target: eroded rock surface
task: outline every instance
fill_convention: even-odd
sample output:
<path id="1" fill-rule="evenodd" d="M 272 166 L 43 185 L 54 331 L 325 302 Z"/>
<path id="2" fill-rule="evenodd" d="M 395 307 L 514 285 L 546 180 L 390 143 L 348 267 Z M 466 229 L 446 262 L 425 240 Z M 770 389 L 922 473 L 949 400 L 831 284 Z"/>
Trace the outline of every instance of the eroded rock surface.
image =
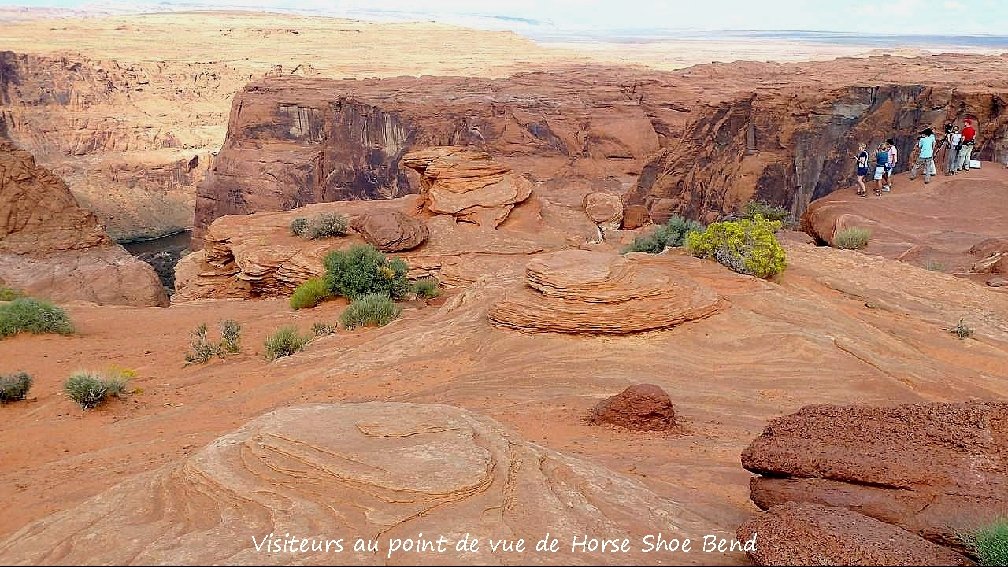
<path id="1" fill-rule="evenodd" d="M 11 562 L 150 564 L 288 563 L 437 564 L 462 562 L 518 564 L 534 559 L 552 564 L 644 562 L 647 557 L 635 544 L 627 554 L 572 553 L 569 543 L 554 553 L 493 553 L 483 544 L 477 553 L 455 554 L 454 543 L 468 532 L 486 543 L 489 538 L 526 539 L 532 547 L 545 533 L 588 534 L 604 527 L 608 537 L 640 538 L 655 526 L 696 537 L 709 531 L 699 517 L 658 496 L 638 482 L 588 462 L 529 443 L 490 419 L 451 406 L 392 403 L 357 404 L 296 406 L 268 413 L 203 448 L 181 463 L 143 474 L 79 505 L 33 523 L 0 543 L 0 556 Z M 253 543 L 271 533 L 311 538 L 344 538 L 345 552 L 297 554 L 257 552 Z M 400 553 L 387 558 L 389 538 L 416 538 L 421 533 L 432 540 L 444 534 L 452 543 L 446 554 Z M 352 538 L 378 539 L 382 553 L 353 553 Z M 702 561 L 701 554 L 684 554 L 685 561 Z"/>
<path id="2" fill-rule="evenodd" d="M 622 225 L 624 218 L 624 207 L 620 196 L 601 192 L 593 192 L 584 196 L 583 205 L 586 215 L 604 231 L 618 230 Z"/>
<path id="3" fill-rule="evenodd" d="M 747 552 L 755 564 L 769 566 L 808 565 L 972 565 L 966 557 L 947 548 L 937 545 L 903 529 L 846 509 L 812 504 L 785 503 L 755 517 L 738 528 L 737 535 L 740 541 L 747 541 L 756 536 L 756 550 Z"/>
<path id="4" fill-rule="evenodd" d="M 651 431 L 663 431 L 674 430 L 677 426 L 675 408 L 668 394 L 659 386 L 652 384 L 634 384 L 620 393 L 602 401 L 592 409 L 588 417 L 589 422 L 595 424 L 610 424 L 634 430 Z"/>
<path id="5" fill-rule="evenodd" d="M 131 256 L 120 246 L 112 242 L 93 214 L 81 208 L 63 181 L 47 169 L 37 166 L 32 156 L 3 138 L 0 131 L 0 275 L 8 284 L 27 293 L 59 301 L 84 300 L 104 304 L 120 304 L 140 306 L 167 305 L 167 295 L 153 269 L 147 264 Z"/>
<path id="6" fill-rule="evenodd" d="M 763 510 L 790 501 L 848 508 L 907 530 L 939 544 L 961 548 L 959 533 L 968 532 L 1008 513 L 1008 402 L 966 402 L 918 404 L 887 407 L 821 405 L 805 407 L 796 413 L 773 420 L 764 431 L 741 455 L 744 468 L 762 475 L 751 480 L 751 499 Z"/>
<path id="7" fill-rule="evenodd" d="M 368 243 L 385 252 L 396 252 L 410 250 L 419 246 L 427 240 L 429 232 L 427 227 L 423 220 L 414 216 L 407 215 L 399 211 L 388 211 L 386 212 L 366 213 L 353 218 L 351 222 L 352 228 Z"/>
<path id="8" fill-rule="evenodd" d="M 608 252 L 596 252 L 581 250 L 567 250 L 536 257 L 526 266 L 527 286 L 512 292 L 493 306 L 489 313 L 490 321 L 497 325 L 525 331 L 585 334 L 623 334 L 671 327 L 684 322 L 709 316 L 719 311 L 724 305 L 717 293 L 693 280 L 676 268 L 694 259 L 658 257 L 645 254 L 631 254 L 621 256 Z"/>

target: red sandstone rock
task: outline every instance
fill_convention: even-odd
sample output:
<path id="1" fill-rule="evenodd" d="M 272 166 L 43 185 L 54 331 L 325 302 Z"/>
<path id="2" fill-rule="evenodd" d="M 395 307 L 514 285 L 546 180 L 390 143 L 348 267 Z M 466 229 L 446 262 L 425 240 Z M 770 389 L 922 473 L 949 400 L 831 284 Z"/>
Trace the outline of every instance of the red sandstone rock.
<path id="1" fill-rule="evenodd" d="M 409 216 L 397 211 L 369 213 L 352 218 L 351 227 L 362 236 L 364 240 L 381 250 L 387 252 L 394 252 L 410 250 L 421 245 L 428 238 L 428 228 L 422 220 L 413 216 Z"/>
<path id="2" fill-rule="evenodd" d="M 968 402 L 919 404 L 890 407 L 842 406 L 807 406 L 796 413 L 773 420 L 756 440 L 741 454 L 744 468 L 762 475 L 751 480 L 751 499 L 764 510 L 788 501 L 816 503 L 849 508 L 910 531 L 936 543 L 951 546 L 962 546 L 958 533 L 969 531 L 1008 512 L 1008 402 Z"/>
<path id="3" fill-rule="evenodd" d="M 626 207 L 624 212 L 622 228 L 628 230 L 634 230 L 650 223 L 651 221 L 647 207 L 640 205 L 630 205 Z"/>
<path id="4" fill-rule="evenodd" d="M 659 430 L 666 431 L 675 429 L 677 425 L 675 409 L 669 395 L 658 386 L 651 384 L 637 384 L 629 387 L 620 393 L 600 402 L 591 411 L 588 417 L 589 422 L 596 425 L 605 423 L 619 426 L 634 430 L 650 431 Z"/>
<path id="5" fill-rule="evenodd" d="M 128 254 L 122 247 L 112 242 L 93 214 L 81 208 L 63 181 L 48 170 L 37 166 L 32 156 L 0 137 L 0 275 L 11 286 L 27 293 L 59 301 L 84 300 L 102 304 L 122 304 L 140 306 L 162 306 L 168 303 L 167 295 L 156 274 L 150 266 Z"/>
<path id="6" fill-rule="evenodd" d="M 847 509 L 811 504 L 799 504 L 790 502 L 773 508 L 751 519 L 738 528 L 737 537 L 740 541 L 749 541 L 755 536 L 755 551 L 746 551 L 756 565 L 776 566 L 798 565 L 972 565 L 971 561 L 961 554 L 930 542 L 905 530 Z"/>
<path id="7" fill-rule="evenodd" d="M 619 196 L 601 192 L 593 192 L 585 195 L 582 205 L 588 218 L 603 230 L 617 230 L 622 226 L 624 217 L 623 203 Z"/>

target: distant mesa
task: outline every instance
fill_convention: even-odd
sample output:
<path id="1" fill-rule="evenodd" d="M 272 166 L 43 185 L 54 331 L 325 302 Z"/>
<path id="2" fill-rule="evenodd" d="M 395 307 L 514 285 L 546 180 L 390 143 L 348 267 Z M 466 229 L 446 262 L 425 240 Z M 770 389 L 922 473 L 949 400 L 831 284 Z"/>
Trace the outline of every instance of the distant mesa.
<path id="1" fill-rule="evenodd" d="M 717 293 L 688 277 L 683 265 L 693 258 L 673 258 L 634 253 L 621 256 L 613 253 L 581 250 L 566 250 L 537 256 L 526 267 L 527 286 L 512 291 L 491 308 L 488 316 L 491 322 L 499 326 L 529 332 L 551 332 L 581 334 L 624 334 L 666 328 L 715 314 L 724 307 L 725 302 Z"/>
<path id="2" fill-rule="evenodd" d="M 291 563 L 291 553 L 258 552 L 253 544 L 272 534 L 314 538 L 343 538 L 344 552 L 302 555 L 326 563 L 506 563 L 512 561 L 485 543 L 491 538 L 526 539 L 526 555 L 550 564 L 647 562 L 649 556 L 640 550 L 639 541 L 657 528 L 697 539 L 713 531 L 707 521 L 622 474 L 530 443 L 488 418 L 452 406 L 373 402 L 369 403 L 298 406 L 273 411 L 216 440 L 183 461 L 136 477 L 78 505 L 32 523 L 0 542 L 0 556 L 13 563 L 206 564 Z M 453 542 L 443 557 L 403 553 L 387 559 L 389 538 L 417 538 L 419 533 L 433 540 L 443 534 Z M 596 533 L 604 525 L 606 538 L 631 538 L 629 553 L 571 553 L 571 536 Z M 479 551 L 457 556 L 454 543 L 467 533 L 480 535 Z M 564 539 L 556 553 L 534 552 L 536 541 L 548 533 Z M 355 553 L 351 547 L 355 538 L 378 538 L 382 553 Z"/>

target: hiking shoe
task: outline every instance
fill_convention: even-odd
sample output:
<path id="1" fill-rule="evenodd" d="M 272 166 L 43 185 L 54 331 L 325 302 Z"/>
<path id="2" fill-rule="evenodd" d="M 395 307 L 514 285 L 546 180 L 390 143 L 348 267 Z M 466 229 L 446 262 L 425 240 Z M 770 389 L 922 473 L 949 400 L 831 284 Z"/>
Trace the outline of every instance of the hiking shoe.
<path id="1" fill-rule="evenodd" d="M 886 192 L 891 192 L 891 186 L 889 186 L 887 185 L 883 187 L 883 191 Z"/>

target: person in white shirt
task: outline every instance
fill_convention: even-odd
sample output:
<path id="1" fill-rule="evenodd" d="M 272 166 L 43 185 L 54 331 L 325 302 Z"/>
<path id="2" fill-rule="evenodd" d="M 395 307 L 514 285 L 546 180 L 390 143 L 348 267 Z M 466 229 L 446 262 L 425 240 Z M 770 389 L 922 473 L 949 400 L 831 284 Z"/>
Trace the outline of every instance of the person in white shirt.
<path id="1" fill-rule="evenodd" d="M 955 172 L 956 159 L 960 150 L 960 145 L 962 140 L 962 136 L 957 126 L 953 126 L 952 130 L 947 137 L 947 154 L 946 175 L 951 175 Z"/>
<path id="2" fill-rule="evenodd" d="M 897 162 L 898 154 L 893 138 L 886 141 L 888 148 L 889 159 L 885 168 L 885 183 L 883 189 L 886 192 L 891 192 L 892 187 L 891 184 L 891 177 L 893 169 Z"/>

